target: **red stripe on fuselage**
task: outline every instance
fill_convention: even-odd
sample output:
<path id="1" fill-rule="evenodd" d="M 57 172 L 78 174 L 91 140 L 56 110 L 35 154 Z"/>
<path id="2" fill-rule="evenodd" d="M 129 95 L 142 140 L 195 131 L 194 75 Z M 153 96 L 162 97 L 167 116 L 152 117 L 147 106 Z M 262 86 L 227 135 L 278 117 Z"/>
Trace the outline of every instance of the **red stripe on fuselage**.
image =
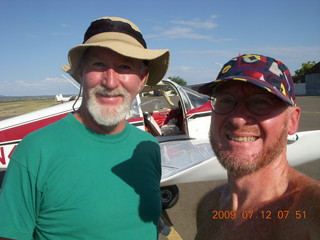
<path id="1" fill-rule="evenodd" d="M 16 141 L 20 141 L 23 137 L 32 132 L 43 127 L 55 122 L 66 116 L 69 113 L 65 113 L 59 115 L 43 119 L 37 120 L 33 122 L 27 123 L 22 123 L 21 125 L 12 127 L 4 130 L 0 131 L 0 143 Z M 134 118 L 126 120 L 131 124 L 139 122 L 143 122 L 143 118 L 141 117 L 137 117 L 139 118 Z"/>
<path id="2" fill-rule="evenodd" d="M 57 121 L 62 118 L 66 116 L 68 113 L 67 113 L 59 115 L 43 119 L 37 120 L 33 122 L 22 124 L 18 126 L 15 126 L 11 128 L 3 130 L 0 133 L 0 143 L 20 140 L 25 136 L 30 133 L 34 131 L 50 124 Z"/>

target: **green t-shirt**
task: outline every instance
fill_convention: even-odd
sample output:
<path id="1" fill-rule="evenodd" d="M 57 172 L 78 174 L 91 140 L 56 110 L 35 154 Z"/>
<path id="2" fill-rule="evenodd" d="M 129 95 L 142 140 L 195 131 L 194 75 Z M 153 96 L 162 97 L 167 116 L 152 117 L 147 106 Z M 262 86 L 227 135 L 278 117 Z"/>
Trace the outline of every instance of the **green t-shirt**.
<path id="1" fill-rule="evenodd" d="M 70 114 L 59 121 L 30 134 L 21 141 L 11 157 L 0 195 L 0 236 L 15 239 L 113 239 L 144 239 L 149 240 L 158 238 L 156 226 L 161 213 L 160 186 L 161 170 L 160 149 L 156 140 L 149 134 L 127 123 L 125 129 L 120 133 L 112 135 L 99 134 L 88 129 Z"/>

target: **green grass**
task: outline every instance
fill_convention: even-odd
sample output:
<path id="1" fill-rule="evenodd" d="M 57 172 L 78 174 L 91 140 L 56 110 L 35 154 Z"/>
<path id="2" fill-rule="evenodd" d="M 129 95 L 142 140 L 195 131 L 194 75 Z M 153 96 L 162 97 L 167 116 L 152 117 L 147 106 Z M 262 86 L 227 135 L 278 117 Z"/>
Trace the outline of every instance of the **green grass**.
<path id="1" fill-rule="evenodd" d="M 0 102 L 0 120 L 27 113 L 42 109 L 53 106 L 59 104 L 61 104 L 52 99 L 42 99 L 38 100 L 32 100 L 16 101 L 12 101 Z"/>

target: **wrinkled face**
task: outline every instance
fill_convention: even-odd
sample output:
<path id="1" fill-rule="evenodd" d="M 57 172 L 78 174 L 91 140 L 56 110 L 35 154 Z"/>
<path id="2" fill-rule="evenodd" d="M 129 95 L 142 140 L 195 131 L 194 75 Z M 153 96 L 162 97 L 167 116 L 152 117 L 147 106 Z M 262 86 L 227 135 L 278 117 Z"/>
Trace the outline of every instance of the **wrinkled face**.
<path id="1" fill-rule="evenodd" d="M 123 56 L 111 50 L 104 48 L 92 47 L 87 50 L 79 68 L 79 72 L 82 80 L 83 92 L 83 104 L 87 109 L 89 113 L 98 124 L 104 126 L 115 126 L 121 121 L 125 119 L 127 113 L 129 112 L 131 103 L 134 98 L 144 85 L 147 78 L 148 70 L 141 60 L 131 58 Z"/>
<path id="2" fill-rule="evenodd" d="M 285 156 L 286 151 L 287 133 L 292 134 L 296 132 L 298 125 L 300 110 L 299 108 L 289 106 L 270 93 L 257 86 L 247 83 L 235 81 L 223 84 L 217 90 L 217 94 L 229 94 L 236 97 L 236 99 L 240 99 L 233 111 L 227 113 L 223 113 L 212 112 L 210 135 L 210 141 L 213 149 L 222 165 L 231 173 L 237 176 L 249 174 L 267 165 L 275 159 L 283 155 Z M 259 115 L 255 114 L 248 110 L 248 103 L 243 99 L 256 99 L 252 96 L 259 96 L 266 93 L 271 95 L 270 103 L 272 106 L 272 110 L 269 114 Z M 226 98 L 226 102 L 231 98 Z M 257 102 L 252 103 L 257 105 Z M 263 98 L 259 100 L 266 100 Z"/>

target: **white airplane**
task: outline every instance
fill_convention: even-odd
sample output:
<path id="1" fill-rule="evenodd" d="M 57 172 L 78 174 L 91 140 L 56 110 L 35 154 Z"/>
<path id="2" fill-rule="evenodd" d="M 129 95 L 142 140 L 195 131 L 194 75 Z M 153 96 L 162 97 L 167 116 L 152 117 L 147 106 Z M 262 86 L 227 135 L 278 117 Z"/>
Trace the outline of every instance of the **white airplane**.
<path id="1" fill-rule="evenodd" d="M 55 99 L 57 102 L 61 102 L 62 103 L 70 101 L 75 100 L 79 97 L 77 96 L 71 96 L 65 97 L 61 94 L 57 94 L 56 96 L 55 94 Z M 79 90 L 80 90 L 80 87 L 73 81 L 69 79 L 69 78 L 62 74 L 62 77 L 65 79 Z"/>
<path id="2" fill-rule="evenodd" d="M 179 196 L 176 184 L 182 183 L 217 180 L 226 179 L 226 171 L 219 163 L 211 148 L 208 136 L 211 114 L 211 109 L 208 97 L 186 87 L 181 86 L 169 80 L 164 80 L 155 86 L 146 86 L 134 100 L 127 118 L 128 122 L 143 130 L 148 132 L 156 137 L 160 144 L 162 159 L 162 177 L 161 182 L 162 197 L 164 208 L 170 208 L 175 204 Z M 10 161 L 10 157 L 16 146 L 25 135 L 60 119 L 80 106 L 81 98 L 76 101 L 71 101 L 41 110 L 0 121 L 0 168 L 5 169 Z M 288 155 L 289 163 L 294 166 L 320 159 L 320 149 L 317 145 L 320 141 L 320 130 L 300 132 L 288 138 Z"/>
<path id="3" fill-rule="evenodd" d="M 204 139 L 208 138 L 208 129 L 210 122 L 210 105 L 207 97 L 187 88 L 184 88 L 169 80 L 164 80 L 156 86 L 146 86 L 134 100 L 127 118 L 128 122 L 143 130 L 148 132 L 158 138 L 159 142 L 166 142 L 175 139 Z M 81 97 L 77 100 L 70 101 L 44 109 L 14 117 L 0 121 L 0 168 L 6 168 L 10 160 L 10 156 L 16 146 L 25 135 L 56 121 L 62 118 L 79 107 L 82 101 Z"/>
<path id="4" fill-rule="evenodd" d="M 71 96 L 65 97 L 61 94 L 57 94 L 56 96 L 55 94 L 55 100 L 58 102 L 64 103 L 65 102 L 76 100 L 77 96 Z"/>

